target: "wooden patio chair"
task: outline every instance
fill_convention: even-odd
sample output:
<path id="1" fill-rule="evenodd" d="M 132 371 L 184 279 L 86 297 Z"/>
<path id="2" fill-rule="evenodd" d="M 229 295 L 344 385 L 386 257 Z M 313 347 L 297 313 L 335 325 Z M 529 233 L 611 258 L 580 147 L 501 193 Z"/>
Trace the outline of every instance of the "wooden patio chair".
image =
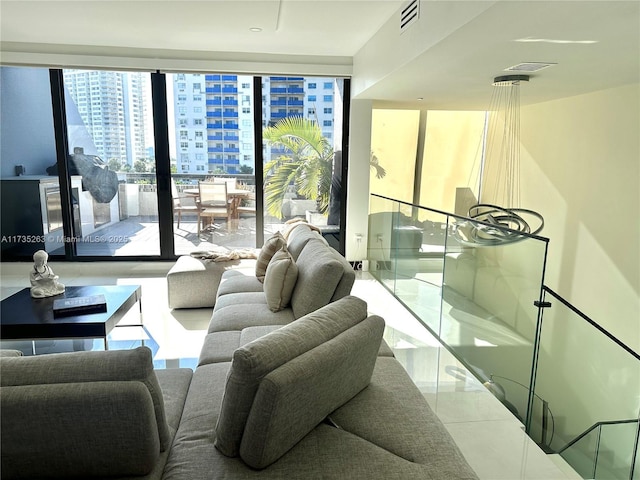
<path id="1" fill-rule="evenodd" d="M 173 178 L 171 180 L 171 191 L 173 204 L 173 208 L 174 216 L 177 212 L 177 228 L 180 228 L 180 224 L 181 218 L 183 212 L 189 213 L 194 215 L 198 214 L 199 209 L 197 205 L 182 205 L 182 199 L 188 198 L 188 196 L 179 194 L 177 187 Z"/>
<path id="2" fill-rule="evenodd" d="M 212 223 L 217 218 L 224 218 L 228 225 L 231 218 L 231 208 L 227 194 L 227 183 L 199 182 L 198 215 L 198 234 L 200 234 L 202 223 L 204 219 L 211 219 Z"/>

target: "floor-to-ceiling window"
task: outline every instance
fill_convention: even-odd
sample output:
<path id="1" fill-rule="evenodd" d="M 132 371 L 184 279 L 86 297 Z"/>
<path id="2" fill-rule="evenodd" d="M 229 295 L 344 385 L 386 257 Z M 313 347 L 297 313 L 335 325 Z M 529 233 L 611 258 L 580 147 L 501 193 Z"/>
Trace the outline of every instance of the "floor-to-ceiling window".
<path id="1" fill-rule="evenodd" d="M 160 254 L 157 189 L 150 82 L 150 73 L 67 69 L 63 71 L 65 113 L 69 159 L 67 170 L 71 186 L 72 202 L 78 213 L 74 220 L 76 254 L 80 256 L 139 256 Z"/>
<path id="2" fill-rule="evenodd" d="M 3 259 L 24 259 L 40 248 L 66 259 L 147 258 L 168 258 L 223 246 L 228 248 L 259 247 L 264 238 L 295 217 L 317 225 L 338 250 L 344 225 L 342 176 L 346 170 L 344 151 L 348 113 L 349 81 L 341 78 L 309 77 L 265 77 L 219 73 L 157 73 L 74 69 L 57 70 L 3 67 L 2 130 L 2 172 L 3 184 L 23 186 L 30 175 L 37 184 L 31 207 L 4 211 L 17 204 L 19 194 L 6 187 L 3 199 Z M 202 183 L 226 185 L 227 212 L 219 212 L 201 193 Z M 275 129 L 287 136 L 297 135 L 307 143 L 297 147 L 264 134 Z M 292 121 L 300 121 L 313 136 L 285 129 Z M 283 177 L 282 172 L 295 165 L 295 174 Z M 36 229 L 23 228 L 29 215 Z M 25 246 L 21 238 L 43 241 Z"/>
<path id="3" fill-rule="evenodd" d="M 256 203 L 254 93 L 252 75 L 174 73 L 167 75 L 167 92 L 172 198 L 174 210 L 174 241 L 176 254 L 187 254 L 197 250 L 205 250 L 221 246 L 228 248 L 251 247 L 256 246 Z M 208 197 L 219 192 L 226 197 L 226 205 Z"/>
<path id="4" fill-rule="evenodd" d="M 341 78 L 317 77 L 272 76 L 262 78 L 262 117 L 264 150 L 264 221 L 265 235 L 278 230 L 283 222 L 298 218 L 318 226 L 333 247 L 340 250 L 340 230 L 343 200 L 344 146 L 344 114 L 348 107 L 348 82 Z"/>
<path id="5" fill-rule="evenodd" d="M 371 192 L 399 200 L 443 211 L 466 215 L 468 207 L 475 203 L 479 189 L 484 143 L 486 111 L 434 111 L 374 109 L 372 120 L 371 161 Z"/>

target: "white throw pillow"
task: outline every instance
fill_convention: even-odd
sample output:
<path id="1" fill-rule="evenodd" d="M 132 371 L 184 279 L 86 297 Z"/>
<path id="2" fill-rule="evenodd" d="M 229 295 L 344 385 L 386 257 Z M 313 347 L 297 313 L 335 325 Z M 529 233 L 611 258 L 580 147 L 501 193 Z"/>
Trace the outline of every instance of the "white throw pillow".
<path id="1" fill-rule="evenodd" d="M 264 293 L 269 307 L 273 312 L 277 312 L 287 307 L 290 303 L 292 295 L 298 276 L 298 267 L 290 254 L 284 245 L 273 256 L 267 266 L 264 282 Z"/>

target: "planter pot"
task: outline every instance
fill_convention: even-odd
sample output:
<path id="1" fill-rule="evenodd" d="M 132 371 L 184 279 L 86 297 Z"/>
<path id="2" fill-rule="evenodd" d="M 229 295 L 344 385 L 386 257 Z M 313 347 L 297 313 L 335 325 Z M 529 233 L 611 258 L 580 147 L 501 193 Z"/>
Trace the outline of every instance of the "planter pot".
<path id="1" fill-rule="evenodd" d="M 309 223 L 318 226 L 327 226 L 327 216 L 319 213 L 317 211 L 313 211 L 307 210 L 305 213 L 307 223 Z"/>

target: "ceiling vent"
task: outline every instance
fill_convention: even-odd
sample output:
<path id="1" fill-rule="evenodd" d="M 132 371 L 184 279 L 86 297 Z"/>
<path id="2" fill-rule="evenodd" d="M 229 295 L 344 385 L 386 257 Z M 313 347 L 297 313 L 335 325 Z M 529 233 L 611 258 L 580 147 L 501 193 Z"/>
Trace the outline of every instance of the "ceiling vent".
<path id="1" fill-rule="evenodd" d="M 400 21 L 400 32 L 403 33 L 412 25 L 418 21 L 420 12 L 420 0 L 411 0 L 406 2 L 401 12 Z"/>
<path id="2" fill-rule="evenodd" d="M 536 72 L 549 67 L 556 65 L 556 63 L 531 62 L 524 62 L 526 63 L 521 63 L 510 67 L 505 69 L 505 71 L 516 72 Z"/>

